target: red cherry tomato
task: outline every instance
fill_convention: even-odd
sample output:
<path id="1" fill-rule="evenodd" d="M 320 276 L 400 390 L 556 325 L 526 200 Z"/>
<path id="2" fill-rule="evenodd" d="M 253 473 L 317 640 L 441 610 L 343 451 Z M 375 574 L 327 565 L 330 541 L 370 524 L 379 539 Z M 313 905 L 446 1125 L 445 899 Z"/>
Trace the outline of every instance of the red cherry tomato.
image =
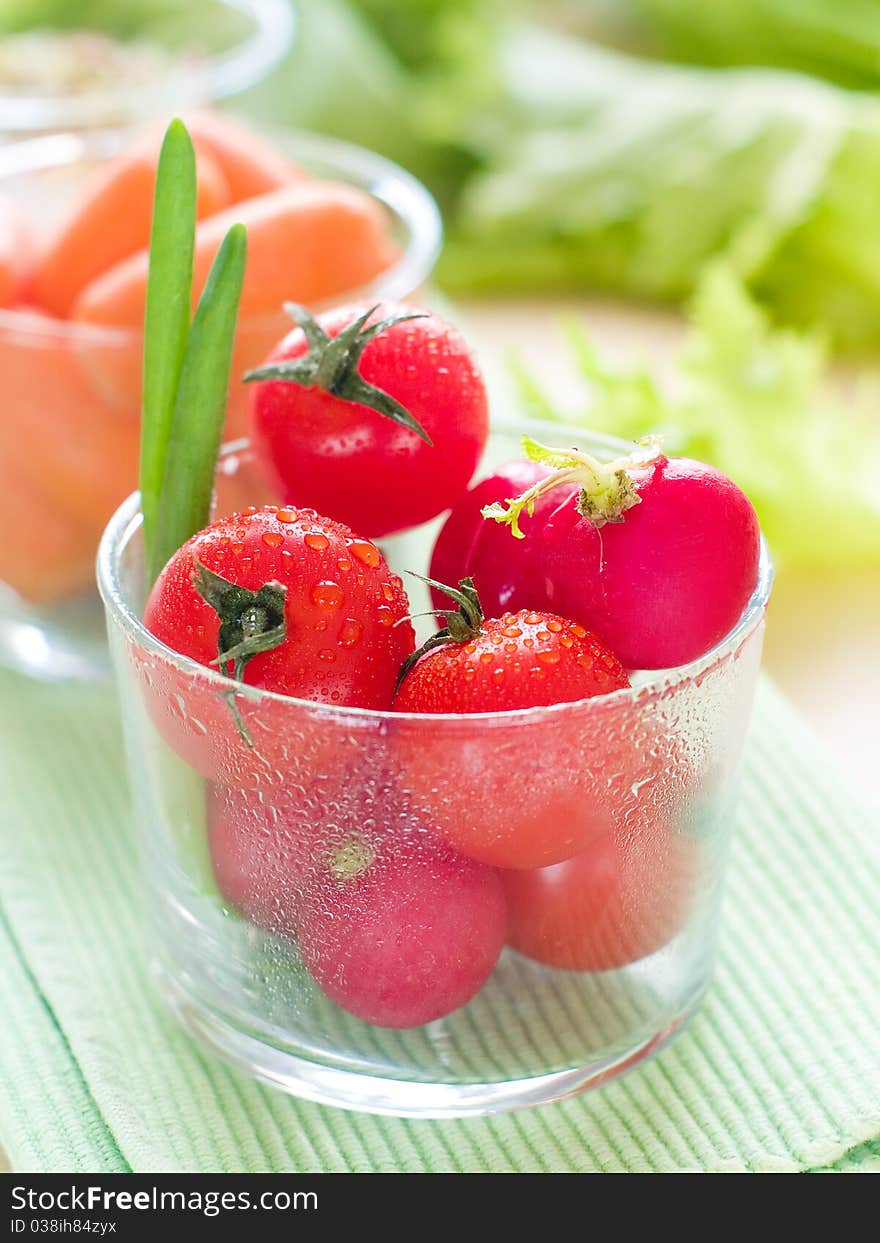
<path id="1" fill-rule="evenodd" d="M 451 845 L 479 861 L 499 867 L 535 868 L 572 857 L 613 824 L 616 808 L 638 777 L 640 756 L 631 747 L 631 735 L 603 731 L 602 722 L 614 720 L 615 709 L 586 714 L 574 701 L 598 700 L 629 685 L 627 675 L 611 651 L 583 627 L 551 614 L 526 610 L 485 620 L 473 584 L 464 579 L 452 594 L 460 609 L 447 614 L 451 633 L 430 639 L 404 676 L 393 705 L 399 713 L 507 713 L 544 705 L 546 713 L 532 721 L 500 716 L 471 724 L 465 719 L 437 730 L 416 720 L 400 723 L 398 730 L 403 782 L 426 819 Z"/>
<path id="2" fill-rule="evenodd" d="M 408 605 L 400 578 L 392 574 L 378 549 L 346 528 L 311 511 L 268 507 L 222 518 L 192 538 L 169 560 L 152 589 L 144 614 L 146 629 L 170 648 L 200 665 L 217 667 L 221 620 L 232 627 L 232 642 L 241 642 L 252 605 L 278 640 L 248 656 L 239 670 L 234 659 L 223 660 L 223 673 L 233 672 L 247 685 L 317 702 L 377 709 L 389 709 L 400 664 L 414 647 L 412 625 L 398 623 L 407 615 Z M 211 780 L 248 787 L 292 780 L 318 763 L 325 746 L 333 746 L 343 731 L 294 705 L 235 696 L 238 684 L 231 678 L 222 684 L 143 652 L 137 666 L 149 712 L 164 738 L 191 766 Z M 202 574 L 217 576 L 217 584 L 199 585 Z"/>
<path id="3" fill-rule="evenodd" d="M 336 838 L 322 821 L 320 809 L 328 807 L 339 779 L 314 772 L 296 790 L 280 788 L 265 799 L 256 791 L 209 783 L 207 790 L 207 823 L 209 852 L 218 889 L 225 900 L 251 923 L 271 934 L 295 939 L 303 886 L 311 862 L 323 851 L 329 851 Z"/>
<path id="4" fill-rule="evenodd" d="M 614 696 L 551 708 L 531 716 L 484 718 L 469 723 L 466 718 L 433 731 L 425 719 L 402 719 L 395 729 L 401 783 L 422 819 L 458 850 L 482 862 L 503 868 L 536 869 L 571 858 L 617 828 L 623 831 L 642 806 L 675 806 L 691 780 L 692 764 L 668 726 L 652 717 L 638 700 Z"/>
<path id="5" fill-rule="evenodd" d="M 509 912 L 508 944 L 525 955 L 551 967 L 580 971 L 606 971 L 624 966 L 660 950 L 684 927 L 691 908 L 696 877 L 698 843 L 684 835 L 671 833 L 663 821 L 656 821 L 635 832 L 608 832 L 576 857 L 547 868 L 503 873 Z"/>
<path id="6" fill-rule="evenodd" d="M 487 391 L 472 353 L 458 331 L 433 314 L 411 319 L 420 312 L 401 304 L 383 303 L 365 320 L 370 304 L 354 304 L 335 309 L 307 323 L 311 345 L 301 327 L 290 333 L 248 379 L 256 380 L 252 405 L 252 439 L 257 453 L 280 496 L 291 504 L 312 506 L 375 538 L 424 523 L 452 505 L 468 484 L 484 446 L 488 425 Z M 363 319 L 366 327 L 352 336 L 343 356 L 325 373 L 328 348 Z M 399 418 L 401 408 L 420 426 L 430 443 Z M 370 337 L 371 326 L 391 320 L 384 330 Z"/>

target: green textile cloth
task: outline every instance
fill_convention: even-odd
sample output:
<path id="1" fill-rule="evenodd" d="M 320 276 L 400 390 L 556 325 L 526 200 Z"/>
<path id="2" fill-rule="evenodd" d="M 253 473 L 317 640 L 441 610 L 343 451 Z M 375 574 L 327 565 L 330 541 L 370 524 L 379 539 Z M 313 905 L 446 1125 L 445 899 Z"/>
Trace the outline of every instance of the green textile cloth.
<path id="1" fill-rule="evenodd" d="M 0 678 L 0 1007 L 0 1137 L 14 1169 L 31 1172 L 316 1171 L 880 1171 L 880 817 L 868 798 L 849 788 L 798 718 L 767 683 L 761 687 L 751 739 L 723 923 L 720 965 L 706 1005 L 677 1041 L 641 1068 L 585 1097 L 517 1114 L 436 1123 L 380 1118 L 302 1103 L 248 1080 L 198 1049 L 156 1000 L 147 969 L 135 852 L 128 814 L 118 716 L 108 689 L 41 686 L 4 674 Z"/>

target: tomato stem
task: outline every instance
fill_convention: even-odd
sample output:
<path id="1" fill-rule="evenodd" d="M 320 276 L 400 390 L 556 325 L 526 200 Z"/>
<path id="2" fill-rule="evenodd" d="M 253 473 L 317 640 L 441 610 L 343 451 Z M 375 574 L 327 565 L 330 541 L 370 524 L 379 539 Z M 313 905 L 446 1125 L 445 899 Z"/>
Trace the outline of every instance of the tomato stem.
<path id="1" fill-rule="evenodd" d="M 437 615 L 446 617 L 447 626 L 430 637 L 401 664 L 395 688 L 396 693 L 410 669 L 427 652 L 448 643 L 462 643 L 478 637 L 485 616 L 472 578 L 464 578 L 460 580 L 458 588 L 453 588 L 409 570 L 410 575 L 446 594 L 458 605 L 458 609 L 445 612 L 440 610 L 425 615 Z"/>
<path id="2" fill-rule="evenodd" d="M 428 316 L 425 312 L 409 312 L 391 315 L 372 324 L 366 324 L 379 305 L 371 307 L 346 326 L 334 337 L 330 337 L 306 307 L 288 301 L 284 308 L 302 330 L 308 346 L 306 356 L 267 365 L 245 372 L 244 382 L 265 381 L 279 381 L 296 384 L 306 388 L 316 387 L 344 401 L 363 405 L 408 428 L 429 445 L 433 442 L 420 423 L 403 405 L 385 391 L 367 382 L 359 373 L 358 367 L 365 348 L 373 339 L 395 324 Z"/>

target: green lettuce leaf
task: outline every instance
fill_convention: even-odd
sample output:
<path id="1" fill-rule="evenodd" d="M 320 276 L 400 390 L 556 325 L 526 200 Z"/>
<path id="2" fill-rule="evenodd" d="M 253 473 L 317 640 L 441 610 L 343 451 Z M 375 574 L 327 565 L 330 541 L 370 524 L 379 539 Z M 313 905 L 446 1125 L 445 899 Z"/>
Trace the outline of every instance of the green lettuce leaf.
<path id="1" fill-rule="evenodd" d="M 615 14 L 592 0 L 583 6 L 599 19 L 599 30 L 604 30 L 609 19 L 618 25 L 628 21 L 628 36 L 654 55 L 706 65 L 772 65 L 803 71 L 850 87 L 875 89 L 880 83 L 880 22 L 874 0 L 713 0 L 709 5 L 703 0 L 614 0 Z"/>
<path id="2" fill-rule="evenodd" d="M 650 299 L 679 301 L 691 293 L 701 270 L 710 259 L 727 255 L 757 294 L 783 318 L 804 325 L 819 321 L 827 326 L 835 344 L 865 348 L 880 341 L 880 231 L 876 224 L 876 188 L 880 183 L 880 101 L 801 76 L 769 70 L 706 70 L 644 61 L 533 27 L 521 25 L 501 40 L 498 71 L 503 93 L 470 127 L 481 166 L 463 187 L 450 223 L 448 246 L 439 271 L 441 281 L 456 291 L 599 288 Z"/>

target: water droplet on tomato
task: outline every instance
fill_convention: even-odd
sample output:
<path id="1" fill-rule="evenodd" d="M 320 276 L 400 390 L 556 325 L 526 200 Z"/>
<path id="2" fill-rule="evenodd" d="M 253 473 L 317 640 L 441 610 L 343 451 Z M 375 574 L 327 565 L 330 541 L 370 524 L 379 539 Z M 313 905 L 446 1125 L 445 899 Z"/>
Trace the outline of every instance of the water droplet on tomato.
<path id="1" fill-rule="evenodd" d="M 499 685 L 503 682 L 505 674 L 504 668 L 497 668 L 493 671 L 492 678 L 494 684 Z"/>
<path id="2" fill-rule="evenodd" d="M 539 651 L 536 655 L 537 659 L 546 665 L 554 665 L 559 663 L 561 656 L 558 650 L 549 650 Z"/>
<path id="3" fill-rule="evenodd" d="M 563 627 L 562 623 L 554 618 L 546 622 L 547 630 L 553 633 L 559 633 L 562 631 Z"/>
<path id="4" fill-rule="evenodd" d="M 509 625 L 502 632 L 505 637 L 512 639 L 519 638 L 522 634 L 522 630 L 518 627 L 514 625 Z"/>
<path id="5" fill-rule="evenodd" d="M 574 624 L 571 629 L 574 635 L 579 638 L 583 638 L 587 636 L 587 631 L 581 624 Z"/>
<path id="6" fill-rule="evenodd" d="M 544 677 L 544 671 L 536 666 L 530 669 L 530 676 L 537 679 L 540 679 Z"/>
<path id="7" fill-rule="evenodd" d="M 272 531 L 265 531 L 262 536 L 262 541 L 267 547 L 276 548 L 282 545 L 284 541 L 284 537 L 281 533 Z"/>
<path id="8" fill-rule="evenodd" d="M 531 612 L 525 616 L 525 622 L 530 625 L 538 625 L 542 623 L 544 619 L 539 613 Z"/>
<path id="9" fill-rule="evenodd" d="M 472 681 L 475 677 L 475 670 L 472 668 L 466 668 L 463 672 L 462 676 L 465 681 Z"/>
<path id="10" fill-rule="evenodd" d="M 570 635 L 562 635 L 559 640 L 560 644 L 564 647 L 568 649 L 572 648 L 574 641 Z"/>
<path id="11" fill-rule="evenodd" d="M 256 507 L 251 505 L 246 507 L 242 511 L 242 516 L 248 517 L 252 516 L 258 512 Z"/>
<path id="12" fill-rule="evenodd" d="M 244 545 L 241 543 L 235 543 L 230 546 L 230 551 L 234 556 L 239 557 L 243 553 L 244 549 Z"/>
<path id="13" fill-rule="evenodd" d="M 298 521 L 299 516 L 296 510 L 292 509 L 283 508 L 277 510 L 276 517 L 279 522 L 286 524 L 294 523 Z"/>
<path id="14" fill-rule="evenodd" d="M 321 649 L 318 654 L 319 657 L 322 661 L 331 662 L 335 661 L 336 657 L 336 653 L 330 649 Z"/>
<path id="15" fill-rule="evenodd" d="M 349 544 L 352 555 L 364 564 L 372 568 L 378 567 L 380 560 L 380 554 L 377 548 L 373 544 L 366 541 L 354 539 Z"/>
<path id="16" fill-rule="evenodd" d="M 311 600 L 317 607 L 329 610 L 335 610 L 341 608 L 345 599 L 345 593 L 339 585 L 331 580 L 324 580 L 314 585 L 311 591 Z"/>
<path id="17" fill-rule="evenodd" d="M 490 652 L 483 651 L 485 652 L 480 653 L 479 659 L 481 663 L 487 664 L 492 662 L 494 659 L 494 655 Z"/>
<path id="18" fill-rule="evenodd" d="M 382 588 L 381 588 L 384 599 L 390 603 L 394 598 L 394 590 L 388 582 L 382 584 Z"/>
<path id="19" fill-rule="evenodd" d="M 346 558 L 340 558 L 337 562 L 338 569 L 344 573 L 351 571 L 352 567 L 352 563 L 350 559 Z"/>
<path id="20" fill-rule="evenodd" d="M 508 654 L 515 654 L 518 650 L 515 642 L 510 641 L 504 644 L 504 651 Z"/>
<path id="21" fill-rule="evenodd" d="M 345 620 L 341 628 L 339 638 L 339 642 L 341 646 L 348 648 L 356 646 L 360 641 L 363 631 L 363 627 L 361 623 L 355 619 L 350 618 Z"/>
<path id="22" fill-rule="evenodd" d="M 386 627 L 391 627 L 394 623 L 394 615 L 391 609 L 384 605 L 380 605 L 377 609 L 376 614 L 379 624 Z"/>
<path id="23" fill-rule="evenodd" d="M 325 535 L 319 532 L 309 532 L 304 536 L 304 541 L 307 546 L 313 550 L 318 551 L 324 551 L 329 545 L 329 540 Z"/>

